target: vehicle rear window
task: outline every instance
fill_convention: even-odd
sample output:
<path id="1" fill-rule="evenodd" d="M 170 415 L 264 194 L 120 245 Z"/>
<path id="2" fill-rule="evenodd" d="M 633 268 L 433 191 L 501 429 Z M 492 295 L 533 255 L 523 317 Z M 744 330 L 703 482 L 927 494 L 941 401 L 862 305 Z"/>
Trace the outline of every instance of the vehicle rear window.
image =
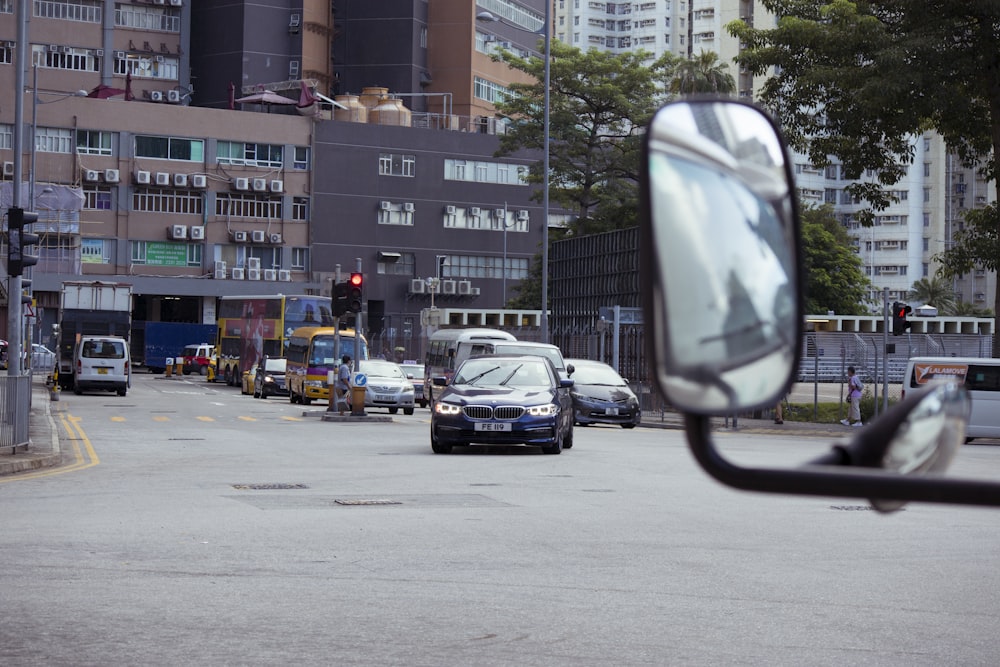
<path id="1" fill-rule="evenodd" d="M 82 357 L 87 358 L 118 359 L 124 358 L 125 354 L 124 343 L 117 341 L 87 341 L 83 343 Z"/>

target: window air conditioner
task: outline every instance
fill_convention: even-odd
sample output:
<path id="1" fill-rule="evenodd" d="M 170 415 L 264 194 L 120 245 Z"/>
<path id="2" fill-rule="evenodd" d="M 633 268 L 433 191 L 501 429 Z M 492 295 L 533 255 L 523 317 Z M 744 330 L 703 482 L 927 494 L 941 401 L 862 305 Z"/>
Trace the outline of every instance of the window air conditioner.
<path id="1" fill-rule="evenodd" d="M 281 233 L 271 233 L 269 236 L 269 242 L 272 244 L 282 244 L 283 241 Z"/>
<path id="2" fill-rule="evenodd" d="M 517 221 L 525 221 L 529 220 L 529 210 L 519 210 L 517 214 Z"/>
<path id="3" fill-rule="evenodd" d="M 261 280 L 261 271 L 258 267 L 258 269 L 248 269 L 246 273 L 247 273 L 247 280 L 253 280 L 257 281 Z"/>
<path id="4" fill-rule="evenodd" d="M 144 185 L 149 185 L 151 181 L 151 173 L 148 171 L 137 171 L 135 174 L 135 180 L 137 184 Z"/>
<path id="5" fill-rule="evenodd" d="M 150 98 L 152 102 L 164 102 L 164 96 L 163 92 L 158 90 L 150 91 Z"/>
<path id="6" fill-rule="evenodd" d="M 215 262 L 214 277 L 216 279 L 226 279 L 227 275 L 226 262 Z"/>
<path id="7" fill-rule="evenodd" d="M 59 45 L 58 45 L 53 44 L 48 46 L 48 50 L 51 52 L 58 52 L 60 48 Z"/>
<path id="8" fill-rule="evenodd" d="M 115 51 L 114 56 L 116 59 L 120 60 L 125 59 L 126 55 L 127 54 L 123 51 Z"/>
<path id="9" fill-rule="evenodd" d="M 83 174 L 84 180 L 88 182 L 95 182 L 99 180 L 100 176 L 100 172 L 96 170 L 86 169 Z"/>
<path id="10" fill-rule="evenodd" d="M 437 281 L 432 281 L 426 285 L 426 292 L 435 294 L 440 293 L 440 285 Z"/>
<path id="11" fill-rule="evenodd" d="M 259 192 L 263 192 L 267 190 L 268 185 L 266 179 L 262 178 L 254 178 L 252 182 L 252 186 L 254 191 Z"/>
<path id="12" fill-rule="evenodd" d="M 471 292 L 471 282 L 467 280 L 458 281 L 458 294 L 463 295 L 469 295 Z"/>
<path id="13" fill-rule="evenodd" d="M 183 0 L 170 0 L 170 5 L 173 6 L 178 7 L 183 6 Z"/>
<path id="14" fill-rule="evenodd" d="M 249 190 L 250 184 L 249 179 L 244 177 L 240 177 L 233 180 L 233 187 L 237 190 L 241 191 L 245 191 Z"/>
<path id="15" fill-rule="evenodd" d="M 195 188 L 207 188 L 207 179 L 206 175 L 202 174 L 192 174 L 190 180 L 190 185 Z"/>
<path id="16" fill-rule="evenodd" d="M 3 163 L 3 177 L 9 177 L 13 176 L 14 172 L 14 162 L 10 161 Z"/>
<path id="17" fill-rule="evenodd" d="M 205 240 L 205 227 L 198 225 L 199 226 L 192 225 L 190 229 L 190 238 L 193 240 Z"/>
<path id="18" fill-rule="evenodd" d="M 261 262 L 260 258 L 255 257 L 251 257 L 246 259 L 246 267 L 249 269 L 254 269 L 261 270 Z"/>
<path id="19" fill-rule="evenodd" d="M 173 175 L 174 187 L 188 187 L 188 175 L 181 173 L 177 173 Z"/>
<path id="20" fill-rule="evenodd" d="M 452 295 L 456 294 L 457 289 L 456 280 L 443 280 L 441 283 L 442 290 L 441 290 L 443 294 L 448 294 Z"/>
<path id="21" fill-rule="evenodd" d="M 174 90 L 168 90 L 167 93 L 167 101 L 170 103 L 176 104 L 181 102 L 181 95 L 180 91 Z"/>
<path id="22" fill-rule="evenodd" d="M 233 234 L 233 240 L 239 243 L 243 243 L 247 242 L 248 236 L 247 231 L 234 231 Z"/>
<path id="23" fill-rule="evenodd" d="M 263 243 L 265 240 L 265 232 L 262 230 L 252 230 L 252 241 L 255 243 Z"/>
<path id="24" fill-rule="evenodd" d="M 270 192 L 275 193 L 282 193 L 284 189 L 283 182 L 282 180 L 270 180 Z"/>
<path id="25" fill-rule="evenodd" d="M 187 226 L 183 225 L 173 225 L 168 228 L 169 234 L 169 238 L 175 240 L 187 239 Z"/>
<path id="26" fill-rule="evenodd" d="M 165 172 L 157 172 L 155 175 L 155 184 L 158 186 L 169 186 L 171 182 L 170 174 Z"/>
<path id="27" fill-rule="evenodd" d="M 481 209 L 478 207 L 471 207 L 469 210 L 470 215 L 474 217 L 477 217 L 481 215 Z"/>
<path id="28" fill-rule="evenodd" d="M 411 279 L 410 282 L 409 292 L 415 294 L 421 294 L 425 293 L 426 284 L 424 280 L 418 278 L 416 279 Z"/>
<path id="29" fill-rule="evenodd" d="M 416 209 L 415 208 L 414 204 L 410 202 L 407 202 L 402 205 L 405 212 L 412 212 Z"/>
<path id="30" fill-rule="evenodd" d="M 506 214 L 506 210 L 504 209 L 496 209 L 494 212 L 494 217 L 497 219 L 505 219 Z"/>
<path id="31" fill-rule="evenodd" d="M 232 279 L 241 280 L 245 279 L 245 272 L 244 268 L 240 267 L 235 267 L 231 269 L 231 273 Z"/>
<path id="32" fill-rule="evenodd" d="M 470 291 L 470 296 L 479 296 L 480 294 L 481 288 L 477 287 L 472 287 Z"/>
<path id="33" fill-rule="evenodd" d="M 447 215 L 455 215 L 457 210 L 455 205 L 448 205 L 445 210 Z"/>
<path id="34" fill-rule="evenodd" d="M 277 280 L 277 270 L 273 269 L 265 269 L 263 272 L 263 279 L 266 281 L 272 281 L 272 282 Z"/>
<path id="35" fill-rule="evenodd" d="M 108 183 L 118 183 L 120 180 L 120 171 L 117 169 L 106 169 L 104 172 L 104 180 Z"/>
<path id="36" fill-rule="evenodd" d="M 380 209 L 384 211 L 388 211 L 391 210 L 391 202 L 384 200 L 380 202 Z"/>
<path id="37" fill-rule="evenodd" d="M 279 269 L 277 273 L 278 273 L 278 281 L 285 282 L 291 282 L 291 271 L 286 269 Z"/>
<path id="38" fill-rule="evenodd" d="M 290 60 L 289 63 L 289 77 L 295 77 L 299 75 L 300 67 L 300 62 L 297 60 Z"/>

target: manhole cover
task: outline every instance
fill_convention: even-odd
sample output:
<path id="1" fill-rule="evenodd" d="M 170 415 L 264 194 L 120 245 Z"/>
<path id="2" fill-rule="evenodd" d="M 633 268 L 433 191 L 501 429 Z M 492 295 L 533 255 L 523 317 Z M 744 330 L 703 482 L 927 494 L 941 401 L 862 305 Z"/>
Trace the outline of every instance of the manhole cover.
<path id="1" fill-rule="evenodd" d="M 280 490 L 303 489 L 309 488 L 304 484 L 276 483 L 258 483 L 256 484 L 236 484 L 232 485 L 233 488 L 239 490 Z"/>

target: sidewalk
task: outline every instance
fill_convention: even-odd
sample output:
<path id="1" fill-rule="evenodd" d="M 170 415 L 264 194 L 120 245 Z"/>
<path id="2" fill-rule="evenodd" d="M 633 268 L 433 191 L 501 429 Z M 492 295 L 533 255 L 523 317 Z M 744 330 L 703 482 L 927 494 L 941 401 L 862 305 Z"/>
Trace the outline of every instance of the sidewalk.
<path id="1" fill-rule="evenodd" d="M 763 419 L 739 418 L 736 422 L 720 417 L 712 417 L 712 431 L 740 432 L 757 434 L 796 435 L 802 437 L 829 437 L 836 438 L 851 435 L 851 429 L 838 424 L 817 423 L 785 420 L 783 424 L 775 424 L 772 418 Z M 666 411 L 662 412 L 643 412 L 641 427 L 684 430 L 683 416 L 680 412 Z"/>
<path id="2" fill-rule="evenodd" d="M 61 402 L 51 400 L 50 391 L 46 386 L 44 377 L 33 376 L 31 407 L 29 415 L 29 432 L 30 444 L 26 447 L 19 447 L 13 455 L 9 450 L 0 451 L 0 475 L 7 475 L 60 465 L 62 459 L 58 415 L 62 411 Z"/>

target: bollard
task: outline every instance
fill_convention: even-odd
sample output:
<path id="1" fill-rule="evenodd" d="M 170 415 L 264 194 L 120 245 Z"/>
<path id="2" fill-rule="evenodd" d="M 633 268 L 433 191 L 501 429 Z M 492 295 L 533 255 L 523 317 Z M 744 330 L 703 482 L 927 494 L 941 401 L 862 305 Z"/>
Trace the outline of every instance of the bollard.
<path id="1" fill-rule="evenodd" d="M 214 384 L 216 374 L 215 373 L 215 365 L 210 363 L 207 368 L 207 372 L 206 377 L 207 382 L 213 382 Z"/>
<path id="2" fill-rule="evenodd" d="M 351 416 L 365 416 L 366 414 L 364 409 L 365 401 L 366 387 L 363 385 L 359 386 L 351 386 Z"/>
<path id="3" fill-rule="evenodd" d="M 165 367 L 165 376 L 170 378 L 173 374 L 173 370 L 174 358 L 166 358 Z"/>

